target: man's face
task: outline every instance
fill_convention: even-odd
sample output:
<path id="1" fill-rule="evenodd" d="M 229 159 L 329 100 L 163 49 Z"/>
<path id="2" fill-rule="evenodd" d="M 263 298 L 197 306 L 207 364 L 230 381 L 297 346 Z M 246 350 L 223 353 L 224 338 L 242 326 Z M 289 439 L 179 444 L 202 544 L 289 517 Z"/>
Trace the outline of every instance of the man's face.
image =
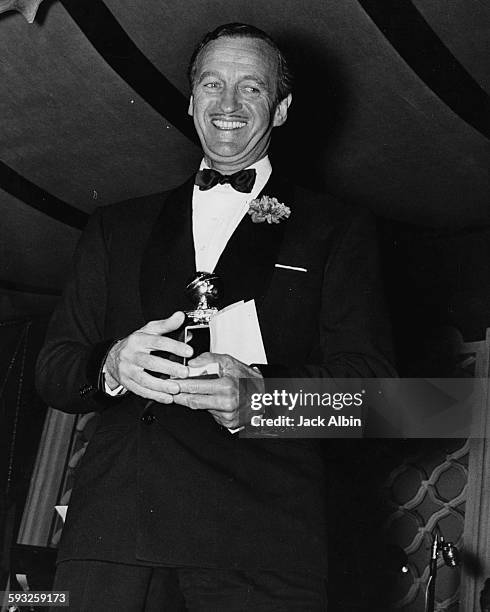
<path id="1" fill-rule="evenodd" d="M 206 158 L 210 166 L 226 173 L 234 172 L 250 165 L 265 156 L 269 145 L 272 128 L 285 122 L 291 96 L 275 105 L 276 90 L 277 58 L 272 48 L 264 40 L 252 38 L 223 37 L 210 42 L 201 52 L 197 63 L 192 95 L 190 100 L 189 113 L 193 118 Z"/>

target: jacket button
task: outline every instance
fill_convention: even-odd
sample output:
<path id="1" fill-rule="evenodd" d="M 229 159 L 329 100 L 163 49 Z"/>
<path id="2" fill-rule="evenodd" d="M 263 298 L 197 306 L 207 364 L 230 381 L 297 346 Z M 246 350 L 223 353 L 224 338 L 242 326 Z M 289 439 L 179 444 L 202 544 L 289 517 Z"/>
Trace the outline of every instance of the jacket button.
<path id="1" fill-rule="evenodd" d="M 96 390 L 95 389 L 92 385 L 83 385 L 79 390 L 80 397 L 83 399 L 84 398 L 90 393 L 91 393 Z"/>
<path id="2" fill-rule="evenodd" d="M 153 413 L 149 412 L 147 412 L 141 417 L 141 421 L 147 425 L 149 425 L 153 423 L 156 419 L 155 415 Z"/>

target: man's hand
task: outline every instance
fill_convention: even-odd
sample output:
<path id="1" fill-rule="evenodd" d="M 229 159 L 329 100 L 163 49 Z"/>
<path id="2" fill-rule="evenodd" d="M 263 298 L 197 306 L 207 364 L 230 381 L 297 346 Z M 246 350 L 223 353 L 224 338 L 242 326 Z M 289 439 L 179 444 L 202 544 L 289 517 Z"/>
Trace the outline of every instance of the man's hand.
<path id="1" fill-rule="evenodd" d="M 150 353 L 154 351 L 162 351 L 182 357 L 190 357 L 193 351 L 191 347 L 184 343 L 169 338 L 164 335 L 179 328 L 184 323 L 184 313 L 177 312 L 167 319 L 152 321 L 114 345 L 108 353 L 105 364 L 106 380 L 110 387 L 120 385 L 142 397 L 162 403 L 168 404 L 174 401 L 174 395 L 181 390 L 179 384 L 169 379 L 161 379 L 148 374 L 145 370 L 166 374 L 172 377 L 184 379 L 188 376 L 188 367 Z"/>
<path id="2" fill-rule="evenodd" d="M 235 429 L 249 423 L 253 413 L 249 404 L 244 402 L 240 406 L 239 389 L 239 379 L 244 378 L 256 380 L 257 392 L 264 392 L 264 384 L 262 376 L 259 372 L 230 356 L 223 354 L 215 354 L 206 352 L 187 363 L 192 367 L 200 367 L 215 362 L 219 363 L 220 375 L 217 379 L 193 379 L 179 380 L 180 393 L 173 396 L 173 401 L 177 404 L 200 410 L 208 410 L 219 424 L 229 429 Z"/>

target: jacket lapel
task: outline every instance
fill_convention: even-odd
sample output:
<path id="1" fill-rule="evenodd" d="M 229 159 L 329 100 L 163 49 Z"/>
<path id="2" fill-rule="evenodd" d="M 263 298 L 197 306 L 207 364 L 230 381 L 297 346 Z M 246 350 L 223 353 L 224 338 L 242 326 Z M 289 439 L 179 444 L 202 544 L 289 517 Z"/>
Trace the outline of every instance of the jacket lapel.
<path id="1" fill-rule="evenodd" d="M 288 221 L 284 220 L 278 224 L 258 223 L 252 223 L 250 215 L 246 214 L 230 239 L 217 264 L 215 271 L 221 278 L 223 282 L 223 299 L 219 306 L 223 307 L 239 300 L 255 299 L 258 308 L 263 300 L 270 283 Z M 276 198 L 287 205 L 291 205 L 292 189 L 273 173 L 258 197 L 265 195 Z"/>
<path id="2" fill-rule="evenodd" d="M 142 260 L 140 278 L 140 292 L 144 316 L 147 321 L 166 318 L 177 310 L 187 310 L 190 306 L 184 294 L 186 284 L 195 271 L 195 255 L 192 228 L 192 204 L 193 176 L 184 184 L 171 192 L 164 204 L 151 233 Z"/>

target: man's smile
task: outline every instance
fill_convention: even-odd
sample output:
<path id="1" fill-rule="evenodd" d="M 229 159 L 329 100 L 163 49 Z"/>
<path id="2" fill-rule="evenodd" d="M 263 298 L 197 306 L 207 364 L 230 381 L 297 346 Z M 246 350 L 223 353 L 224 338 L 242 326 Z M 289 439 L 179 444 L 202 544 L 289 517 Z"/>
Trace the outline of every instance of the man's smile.
<path id="1" fill-rule="evenodd" d="M 212 119 L 211 122 L 213 126 L 220 130 L 234 130 L 242 128 L 246 125 L 246 122 L 235 120 L 216 119 Z"/>

